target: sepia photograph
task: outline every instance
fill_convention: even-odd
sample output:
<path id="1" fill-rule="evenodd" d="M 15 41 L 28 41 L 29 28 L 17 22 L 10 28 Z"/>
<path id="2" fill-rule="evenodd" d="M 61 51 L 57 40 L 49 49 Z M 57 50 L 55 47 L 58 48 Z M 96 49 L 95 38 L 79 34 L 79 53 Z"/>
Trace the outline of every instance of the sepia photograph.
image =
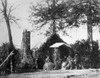
<path id="1" fill-rule="evenodd" d="M 100 0 L 0 0 L 0 78 L 100 78 Z"/>

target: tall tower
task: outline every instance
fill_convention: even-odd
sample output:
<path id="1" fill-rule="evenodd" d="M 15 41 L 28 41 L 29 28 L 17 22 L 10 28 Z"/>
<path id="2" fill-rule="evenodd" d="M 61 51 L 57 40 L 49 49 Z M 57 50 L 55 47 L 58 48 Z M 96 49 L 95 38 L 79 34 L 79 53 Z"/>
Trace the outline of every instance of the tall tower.
<path id="1" fill-rule="evenodd" d="M 23 33 L 22 43 L 22 47 L 20 48 L 25 49 L 28 51 L 30 50 L 30 32 L 26 30 L 24 30 Z"/>
<path id="2" fill-rule="evenodd" d="M 21 46 L 22 51 L 23 50 L 22 56 L 23 60 L 22 61 L 26 62 L 30 61 L 27 59 L 30 58 L 30 31 L 24 30 L 23 33 L 22 41 Z"/>

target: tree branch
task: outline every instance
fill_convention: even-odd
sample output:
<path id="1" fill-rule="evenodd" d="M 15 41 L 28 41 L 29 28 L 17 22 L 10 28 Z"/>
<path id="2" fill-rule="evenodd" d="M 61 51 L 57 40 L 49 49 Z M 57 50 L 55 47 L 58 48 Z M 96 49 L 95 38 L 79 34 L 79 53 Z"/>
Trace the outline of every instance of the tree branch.
<path id="1" fill-rule="evenodd" d="M 1 2 L 4 9 L 5 5 L 3 1 L 4 0 L 1 0 Z"/>
<path id="2" fill-rule="evenodd" d="M 15 3 L 14 5 L 13 3 L 12 7 L 11 5 L 8 11 L 9 11 L 8 14 L 8 18 L 10 16 L 11 12 L 13 12 L 19 5 L 14 8 Z"/>
<path id="3" fill-rule="evenodd" d="M 20 25 L 16 22 L 21 19 L 16 19 L 14 16 L 9 19 L 12 24 L 11 20 L 12 21 L 20 28 Z"/>

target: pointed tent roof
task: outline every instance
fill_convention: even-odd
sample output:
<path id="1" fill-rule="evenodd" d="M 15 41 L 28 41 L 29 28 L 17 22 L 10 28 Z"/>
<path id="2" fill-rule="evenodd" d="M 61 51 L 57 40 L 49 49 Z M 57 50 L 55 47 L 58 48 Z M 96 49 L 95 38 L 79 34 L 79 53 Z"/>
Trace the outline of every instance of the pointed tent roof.
<path id="1" fill-rule="evenodd" d="M 58 43 L 63 43 L 67 44 L 67 43 L 63 41 L 61 37 L 60 38 L 59 34 L 55 33 L 56 34 L 52 34 L 49 38 L 48 36 L 47 40 L 40 46 L 39 51 L 43 51 L 49 48 L 51 48 L 49 47 L 55 43 L 60 42 Z"/>

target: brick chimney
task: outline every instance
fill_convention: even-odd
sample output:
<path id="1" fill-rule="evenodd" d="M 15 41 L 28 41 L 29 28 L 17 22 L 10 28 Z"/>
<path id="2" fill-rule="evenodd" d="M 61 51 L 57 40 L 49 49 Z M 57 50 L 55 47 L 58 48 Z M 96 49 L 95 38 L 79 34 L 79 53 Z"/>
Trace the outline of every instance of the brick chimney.
<path id="1" fill-rule="evenodd" d="M 28 51 L 30 50 L 30 31 L 24 30 L 23 33 L 22 43 L 22 47 L 20 48 L 25 49 Z"/>
<path id="2" fill-rule="evenodd" d="M 31 54 L 30 51 L 30 31 L 27 31 L 26 28 L 23 32 L 22 43 L 21 44 L 21 48 L 23 51 L 22 56 L 23 60 L 21 61 L 28 62 L 29 62 L 28 57 L 29 59 L 31 55 L 29 54 Z"/>

